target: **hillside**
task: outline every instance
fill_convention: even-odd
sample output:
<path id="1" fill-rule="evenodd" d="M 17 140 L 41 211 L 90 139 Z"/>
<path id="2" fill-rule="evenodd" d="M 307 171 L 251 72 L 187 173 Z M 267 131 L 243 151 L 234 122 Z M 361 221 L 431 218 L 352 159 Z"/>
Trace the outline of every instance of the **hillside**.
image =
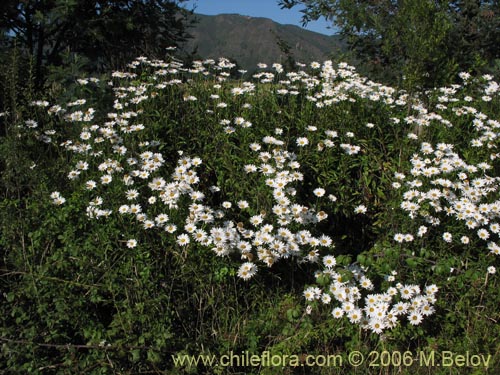
<path id="1" fill-rule="evenodd" d="M 180 63 L 140 57 L 128 65 L 128 69 L 77 81 L 73 86 L 56 80 L 48 91 L 15 103 L 9 112 L 0 112 L 0 123 L 7 130 L 0 138 L 0 254 L 0 374 L 52 375 L 61 374 L 237 374 L 260 375 L 289 374 L 445 375 L 500 374 L 500 293 L 500 188 L 499 151 L 500 86 L 492 77 L 461 74 L 463 83 L 412 94 L 371 80 L 345 64 L 290 71 L 289 81 L 262 69 L 277 80 L 227 79 L 227 69 L 181 69 Z M 5 80 L 14 81 L 13 73 L 6 73 Z"/>
<path id="2" fill-rule="evenodd" d="M 251 70 L 260 62 L 264 63 L 285 62 L 286 56 L 280 49 L 278 42 L 281 38 L 289 46 L 292 54 L 296 61 L 306 63 L 317 60 L 322 61 L 337 53 L 343 48 L 339 36 L 329 36 L 309 31 L 293 25 L 283 25 L 266 18 L 259 18 L 230 14 L 223 14 L 215 16 L 196 15 L 198 21 L 190 31 L 193 38 L 187 42 L 184 48 L 186 52 L 196 51 L 196 55 L 202 58 L 211 58 L 226 57 L 236 60 L 242 68 Z"/>

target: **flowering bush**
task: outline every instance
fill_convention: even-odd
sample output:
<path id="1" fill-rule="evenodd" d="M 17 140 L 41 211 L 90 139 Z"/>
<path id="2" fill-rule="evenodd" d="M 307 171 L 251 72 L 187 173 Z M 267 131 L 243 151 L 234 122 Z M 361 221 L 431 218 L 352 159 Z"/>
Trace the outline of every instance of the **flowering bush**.
<path id="1" fill-rule="evenodd" d="M 256 84 L 246 81 L 235 87 L 233 82 L 227 82 L 225 70 L 232 66 L 226 60 L 197 62 L 190 69 L 176 62 L 151 61 L 140 57 L 129 66 L 130 72 L 114 72 L 109 83 L 115 94 L 114 111 L 105 114 L 107 121 L 95 125 L 95 108 L 85 106 L 86 98 L 78 99 L 65 105 L 34 102 L 40 107 L 78 131 L 80 136 L 57 142 L 73 154 L 67 177 L 77 189 L 82 186 L 89 198 L 85 211 L 89 219 L 100 220 L 113 214 L 129 217 L 146 231 L 155 231 L 161 236 L 171 235 L 177 246 L 187 247 L 192 243 L 210 247 L 216 256 L 236 255 L 243 260 L 237 275 L 246 281 L 256 275 L 260 263 L 268 267 L 281 260 L 289 258 L 318 264 L 317 278 L 322 278 L 325 288 L 309 287 L 304 292 L 306 300 L 335 306 L 332 312 L 335 319 L 347 315 L 350 321 L 378 333 L 395 326 L 403 315 L 412 324 L 420 324 L 423 317 L 433 313 L 438 287 L 434 284 L 426 286 L 423 294 L 419 286 L 398 283 L 383 290 L 376 290 L 368 269 L 356 263 L 336 265 L 334 244 L 330 234 L 321 232 L 317 225 L 328 218 L 334 195 L 324 202 L 325 189 L 337 193 L 328 182 L 307 192 L 314 176 L 305 181 L 300 162 L 319 157 L 362 165 L 370 156 L 358 156 L 372 151 L 373 143 L 379 142 L 375 128 L 388 128 L 382 124 L 367 123 L 361 137 L 333 121 L 328 129 L 315 117 L 329 116 L 328 108 L 346 103 L 344 111 L 353 110 L 355 104 L 361 108 L 380 107 L 389 116 L 396 136 L 408 128 L 407 145 L 415 144 L 408 171 L 402 161 L 394 176 L 406 186 L 400 206 L 411 219 L 422 218 L 419 223 L 438 227 L 442 220 L 439 216 L 456 218 L 471 229 L 481 227 L 476 233 L 492 254 L 500 254 L 500 248 L 492 239 L 500 230 L 496 221 L 500 208 L 497 192 L 499 178 L 485 174 L 494 167 L 480 157 L 496 160 L 496 131 L 500 123 L 474 108 L 460 103 L 473 101 L 472 97 L 456 98 L 469 85 L 476 84 L 467 76 L 463 84 L 437 90 L 436 112 L 431 112 L 418 100 L 359 76 L 353 68 L 343 63 L 336 67 L 330 62 L 311 65 L 312 71 L 291 72 L 283 76 L 282 71 L 256 73 L 253 78 L 262 84 L 273 83 L 268 92 L 278 95 L 277 113 L 286 116 L 290 104 L 296 103 L 296 96 L 305 95 L 308 124 L 305 128 L 291 119 L 284 124 L 288 129 L 274 128 L 274 134 L 266 134 L 265 119 L 250 120 L 254 114 L 252 99 L 257 89 Z M 167 141 L 159 134 L 164 125 L 143 124 L 154 101 L 168 100 L 174 89 L 184 90 L 183 99 L 188 110 L 205 111 L 208 122 L 220 127 L 220 135 L 228 144 L 236 142 L 250 150 L 245 159 L 255 163 L 236 166 L 248 174 L 257 174 L 256 183 L 268 192 L 264 210 L 245 201 L 254 197 L 228 192 L 240 203 L 226 201 L 214 206 L 209 197 L 221 189 L 214 185 L 203 191 L 198 187 L 213 181 L 200 181 L 197 170 L 203 163 L 200 158 L 178 150 L 179 159 L 175 165 L 160 151 Z M 455 144 L 445 143 L 448 130 L 463 117 L 470 118 L 470 164 L 453 151 Z M 488 75 L 478 87 L 480 102 L 487 103 L 497 99 L 499 87 Z M 67 134 L 46 128 L 39 136 L 43 142 L 54 142 L 53 137 L 63 137 Z M 436 128 L 441 142 L 434 147 L 429 142 L 422 142 L 431 127 Z M 193 81 L 197 75 L 214 82 L 200 93 Z M 396 233 L 395 242 L 414 242 L 414 235 Z M 50 195 L 56 205 L 64 204 L 65 198 L 57 191 Z M 367 214 L 366 204 L 359 204 L 352 211 L 356 214 Z M 308 206 L 298 194 L 299 188 L 302 196 L 317 197 Z M 415 235 L 422 238 L 427 232 L 427 227 L 423 224 Z M 83 79 L 78 82 L 84 86 L 99 82 L 95 79 Z M 32 129 L 37 127 L 36 120 L 26 120 L 25 127 Z M 454 235 L 444 232 L 443 241 L 451 242 Z M 128 239 L 125 246 L 136 247 L 137 239 Z M 359 203 L 375 204 L 367 197 L 360 197 Z M 228 107 L 237 111 L 233 118 L 228 118 Z M 468 244 L 469 237 L 462 237 L 461 242 Z M 405 111 L 415 114 L 400 118 Z M 398 181 L 392 188 L 403 189 Z M 407 180 L 405 174 L 411 175 L 414 180 Z"/>
<path id="2" fill-rule="evenodd" d="M 304 316 L 329 312 L 329 319 L 359 326 L 378 335 L 406 325 L 417 326 L 436 311 L 441 289 L 468 269 L 465 261 L 476 260 L 486 274 L 494 275 L 500 247 L 498 243 L 500 204 L 498 192 L 498 120 L 493 117 L 499 102 L 499 85 L 489 76 L 474 78 L 462 73 L 462 83 L 413 96 L 361 77 L 351 66 L 329 62 L 300 66 L 297 72 L 286 72 L 276 63 L 270 71 L 263 67 L 247 80 L 228 80 L 230 64 L 226 59 L 198 61 L 188 68 L 175 60 L 165 62 L 142 57 L 128 65 L 128 71 L 113 72 L 109 79 L 88 78 L 78 80 L 82 96 L 67 103 L 33 102 L 34 116 L 17 125 L 19 137 L 34 137 L 67 160 L 62 184 L 55 179 L 45 197 L 55 205 L 84 213 L 92 226 L 112 225 L 120 233 L 106 240 L 121 251 L 135 251 L 153 241 L 163 244 L 163 251 L 187 255 L 209 251 L 215 256 L 227 258 L 230 266 L 239 263 L 236 275 L 245 281 L 261 277 L 277 264 L 302 268 L 306 273 Z M 109 107 L 105 99 L 107 90 L 112 97 Z"/>

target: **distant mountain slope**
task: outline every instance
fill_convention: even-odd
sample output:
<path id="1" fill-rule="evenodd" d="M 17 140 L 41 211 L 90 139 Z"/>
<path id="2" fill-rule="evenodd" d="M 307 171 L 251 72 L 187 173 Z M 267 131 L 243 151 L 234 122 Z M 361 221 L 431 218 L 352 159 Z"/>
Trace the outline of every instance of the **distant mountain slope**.
<path id="1" fill-rule="evenodd" d="M 269 19 L 243 16 L 235 14 L 224 14 L 215 16 L 196 15 L 199 21 L 189 32 L 194 37 L 186 43 L 184 49 L 187 53 L 196 50 L 200 58 L 214 58 L 223 57 L 235 59 L 243 69 L 253 70 L 259 62 L 270 64 L 276 62 L 284 63 L 286 56 L 280 49 L 277 40 L 282 39 L 289 47 L 296 61 L 306 63 L 314 61 L 323 61 L 333 54 L 337 53 L 343 48 L 338 36 L 329 36 L 305 30 L 297 26 L 279 24 Z"/>

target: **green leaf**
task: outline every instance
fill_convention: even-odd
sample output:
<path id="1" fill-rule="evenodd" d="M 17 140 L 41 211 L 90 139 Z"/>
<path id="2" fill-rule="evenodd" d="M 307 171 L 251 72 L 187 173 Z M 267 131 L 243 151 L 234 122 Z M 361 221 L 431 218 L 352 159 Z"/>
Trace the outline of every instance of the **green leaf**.
<path id="1" fill-rule="evenodd" d="M 156 351 L 152 350 L 148 350 L 147 355 L 147 359 L 149 362 L 156 363 L 160 362 L 161 359 L 159 354 Z"/>
<path id="2" fill-rule="evenodd" d="M 135 349 L 131 351 L 132 357 L 132 361 L 135 362 L 139 361 L 141 357 L 141 351 L 139 349 Z"/>
<path id="3" fill-rule="evenodd" d="M 13 292 L 9 292 L 6 297 L 7 302 L 9 302 L 9 303 L 14 301 L 15 297 L 15 294 Z"/>

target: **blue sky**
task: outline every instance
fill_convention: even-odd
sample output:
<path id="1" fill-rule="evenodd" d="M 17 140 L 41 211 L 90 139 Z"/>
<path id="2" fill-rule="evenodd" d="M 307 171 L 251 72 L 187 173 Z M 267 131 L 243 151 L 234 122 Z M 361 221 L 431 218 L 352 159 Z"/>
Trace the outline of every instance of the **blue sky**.
<path id="1" fill-rule="evenodd" d="M 278 0 L 190 0 L 184 3 L 184 8 L 191 9 L 195 4 L 197 13 L 208 15 L 214 15 L 228 13 L 237 13 L 243 15 L 257 17 L 264 17 L 269 18 L 281 24 L 293 24 L 302 27 L 301 22 L 301 8 L 297 6 L 291 9 L 281 9 L 278 5 Z M 317 32 L 328 35 L 334 34 L 334 30 L 326 28 L 332 24 L 322 18 L 321 20 L 310 22 L 306 28 L 308 30 Z"/>

